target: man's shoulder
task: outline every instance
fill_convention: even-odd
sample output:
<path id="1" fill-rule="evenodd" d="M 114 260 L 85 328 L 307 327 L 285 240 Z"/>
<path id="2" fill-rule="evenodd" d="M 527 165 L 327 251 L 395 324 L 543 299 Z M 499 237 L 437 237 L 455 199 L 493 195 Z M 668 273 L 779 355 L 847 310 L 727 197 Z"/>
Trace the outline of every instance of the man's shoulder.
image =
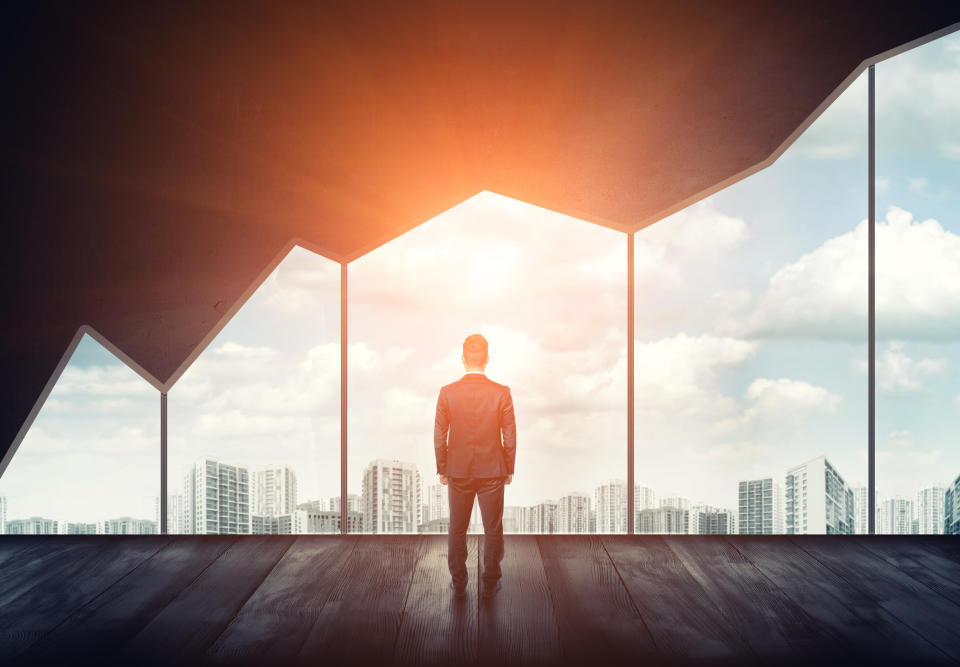
<path id="1" fill-rule="evenodd" d="M 441 392 L 447 391 L 454 388 L 460 387 L 471 382 L 472 378 L 468 380 L 469 375 L 465 375 L 460 378 L 441 387 Z M 479 377 L 483 379 L 483 384 L 490 386 L 504 392 L 509 392 L 509 386 L 494 381 L 485 375 L 479 375 Z"/>

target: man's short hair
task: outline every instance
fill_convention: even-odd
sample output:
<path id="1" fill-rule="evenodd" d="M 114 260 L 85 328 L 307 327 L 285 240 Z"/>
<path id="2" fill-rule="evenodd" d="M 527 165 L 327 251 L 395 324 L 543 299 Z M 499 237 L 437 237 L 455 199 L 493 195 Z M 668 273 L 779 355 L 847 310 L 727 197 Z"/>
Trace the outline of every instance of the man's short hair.
<path id="1" fill-rule="evenodd" d="M 488 353 L 488 344 L 486 339 L 480 334 L 472 334 L 464 340 L 462 348 L 463 357 L 469 366 L 482 366 L 487 361 Z"/>

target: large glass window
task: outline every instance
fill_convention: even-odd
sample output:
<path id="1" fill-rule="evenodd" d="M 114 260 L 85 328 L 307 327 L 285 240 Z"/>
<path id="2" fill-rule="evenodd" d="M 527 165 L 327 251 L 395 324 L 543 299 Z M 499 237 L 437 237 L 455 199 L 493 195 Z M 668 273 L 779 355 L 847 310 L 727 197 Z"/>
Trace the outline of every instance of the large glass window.
<path id="1" fill-rule="evenodd" d="M 349 490 L 364 509 L 364 532 L 446 531 L 443 516 L 446 488 L 438 488 L 433 446 L 433 426 L 438 390 L 464 375 L 460 349 L 465 336 L 480 332 L 489 342 L 488 378 L 511 387 L 516 412 L 518 441 L 514 482 L 505 489 L 505 530 L 513 532 L 571 532 L 596 530 L 596 492 L 612 478 L 623 480 L 626 456 L 626 238 L 623 234 L 485 191 L 349 265 Z M 624 493 L 606 502 L 625 503 Z"/>
<path id="2" fill-rule="evenodd" d="M 859 77 L 773 165 L 719 193 L 635 234 L 636 360 L 635 531 L 640 532 L 842 533 L 854 531 L 856 488 L 866 485 L 867 409 L 866 373 L 867 341 L 867 75 Z"/>
<path id="3" fill-rule="evenodd" d="M 956 434 L 960 426 L 960 224 L 960 34 L 954 33 L 880 63 L 876 67 L 877 132 L 876 137 L 877 214 L 876 249 L 877 533 L 942 533 L 947 492 L 956 499 L 960 460 Z M 951 503 L 954 515 L 960 503 Z"/>
<path id="4" fill-rule="evenodd" d="M 160 436 L 160 403 L 158 391 L 88 335 L 83 336 L 0 480 L 0 523 L 6 534 L 150 534 L 158 531 Z"/>
<path id="5" fill-rule="evenodd" d="M 340 350 L 339 343 L 340 265 L 295 246 L 169 392 L 168 530 L 174 533 L 286 533 L 339 532 L 340 427 L 339 418 Z"/>

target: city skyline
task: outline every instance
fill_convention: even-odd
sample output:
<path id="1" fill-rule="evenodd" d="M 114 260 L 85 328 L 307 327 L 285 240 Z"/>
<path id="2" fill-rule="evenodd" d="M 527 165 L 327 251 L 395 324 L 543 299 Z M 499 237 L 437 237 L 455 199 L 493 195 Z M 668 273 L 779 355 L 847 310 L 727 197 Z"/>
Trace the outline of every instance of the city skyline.
<path id="1" fill-rule="evenodd" d="M 636 234 L 636 475 L 673 493 L 692 486 L 723 507 L 737 506 L 734 480 L 760 478 L 792 461 L 825 452 L 855 489 L 866 479 L 866 291 L 865 78 L 852 83 L 772 166 Z M 460 375 L 458 345 L 465 334 L 479 329 L 491 340 L 490 376 L 514 388 L 518 422 L 518 464 L 514 492 L 525 506 L 555 493 L 552 483 L 574 490 L 578 474 L 596 480 L 625 476 L 625 236 L 614 231 L 484 191 L 350 264 L 349 471 L 350 492 L 360 489 L 364 463 L 388 441 L 393 454 L 432 474 L 429 440 L 436 390 Z M 924 487 L 947 487 L 942 470 L 960 470 L 960 453 L 950 440 L 958 425 L 960 351 L 955 344 L 956 278 L 960 273 L 957 130 L 960 36 L 950 35 L 877 64 L 877 486 L 881 493 L 908 498 Z M 171 471 L 204 452 L 226 459 L 285 460 L 300 469 L 303 493 L 315 496 L 339 483 L 339 264 L 295 247 L 169 393 Z M 158 490 L 158 393 L 89 337 L 81 341 L 0 482 L 0 494 L 50 515 L 67 508 L 81 517 L 148 514 Z"/>
<path id="2" fill-rule="evenodd" d="M 790 467 L 785 474 L 785 484 L 774 478 L 738 481 L 739 507 L 722 507 L 680 495 L 657 496 L 655 488 L 635 484 L 634 528 L 636 533 L 747 534 L 864 534 L 864 487 L 851 487 L 823 455 Z M 298 499 L 296 470 L 285 462 L 255 465 L 223 462 L 211 457 L 201 457 L 185 470 L 183 492 L 168 497 L 168 533 L 199 534 L 339 533 L 340 496 Z M 382 459 L 371 460 L 365 469 L 369 482 L 364 488 L 382 489 L 388 498 L 399 493 L 405 498 L 394 515 L 379 518 L 380 524 L 371 521 L 371 507 L 387 507 L 374 496 L 351 494 L 348 498 L 348 520 L 353 532 L 389 534 L 435 532 L 449 516 L 443 484 L 424 484 L 415 463 Z M 528 505 L 504 504 L 505 532 L 590 533 L 626 533 L 626 480 L 616 478 L 599 481 L 592 494 L 572 490 Z M 879 497 L 876 507 L 877 534 L 942 534 L 949 519 L 948 491 L 960 488 L 960 474 L 951 485 L 922 487 L 913 498 Z M 46 526 L 40 531 L 58 534 L 154 534 L 159 532 L 160 498 L 154 498 L 154 519 L 123 517 L 83 522 L 38 515 L 7 519 L 8 498 L 0 494 L 0 534 L 6 534 L 7 523 L 16 527 L 10 534 L 22 534 L 31 524 Z M 476 503 L 470 521 L 470 532 L 483 532 Z M 210 500 L 199 489 L 219 488 L 213 511 L 205 504 Z M 807 478 L 810 492 L 811 527 L 807 525 Z M 392 486 L 377 483 L 370 471 L 377 471 Z M 830 505 L 839 501 L 842 509 L 830 510 Z M 604 516 L 618 517 L 614 523 L 604 521 Z M 250 491 L 260 486 L 260 495 Z M 202 525 L 197 516 L 207 517 Z M 224 515 L 224 499 L 229 506 Z"/>

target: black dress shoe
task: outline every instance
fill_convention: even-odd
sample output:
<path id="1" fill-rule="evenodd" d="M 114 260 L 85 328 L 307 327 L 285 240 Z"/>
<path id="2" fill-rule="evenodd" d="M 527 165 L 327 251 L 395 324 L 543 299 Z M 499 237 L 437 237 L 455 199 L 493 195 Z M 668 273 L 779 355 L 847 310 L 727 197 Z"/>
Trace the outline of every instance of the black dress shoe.
<path id="1" fill-rule="evenodd" d="M 457 597 L 461 597 L 466 595 L 466 583 L 461 586 L 456 585 L 452 580 L 449 584 L 449 586 Z"/>
<path id="2" fill-rule="evenodd" d="M 482 598 L 490 598 L 494 596 L 501 588 L 501 583 L 500 578 L 491 582 L 483 582 L 482 591 Z"/>

